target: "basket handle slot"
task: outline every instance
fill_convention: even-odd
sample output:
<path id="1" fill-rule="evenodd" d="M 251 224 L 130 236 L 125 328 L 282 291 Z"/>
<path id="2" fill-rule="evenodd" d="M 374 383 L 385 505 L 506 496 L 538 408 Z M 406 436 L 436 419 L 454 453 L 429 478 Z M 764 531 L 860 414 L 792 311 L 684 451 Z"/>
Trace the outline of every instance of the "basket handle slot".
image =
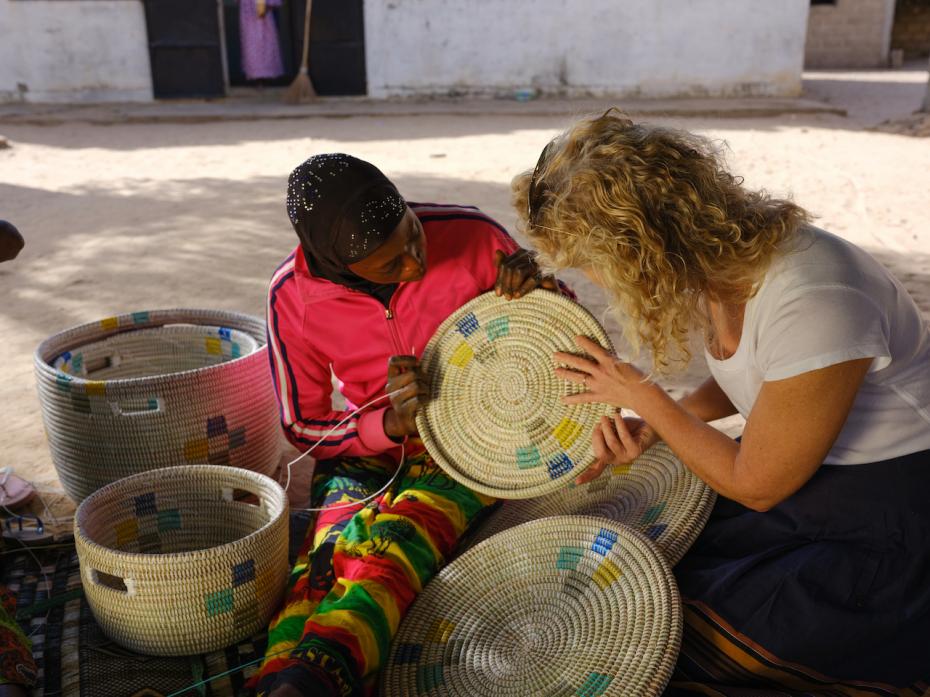
<path id="1" fill-rule="evenodd" d="M 134 595 L 135 591 L 134 584 L 132 580 L 103 572 L 96 569 L 91 569 L 91 579 L 96 585 L 129 595 Z"/>
<path id="2" fill-rule="evenodd" d="M 109 402 L 114 414 L 129 417 L 142 417 L 158 415 L 164 413 L 164 401 L 159 397 L 153 397 L 148 399 L 141 398 L 136 400 L 131 400 L 123 403 L 115 402 Z"/>
<path id="3" fill-rule="evenodd" d="M 99 371 L 120 365 L 121 359 L 119 355 L 114 354 L 112 355 L 98 357 L 85 361 L 85 371 L 88 376 Z"/>
<path id="4" fill-rule="evenodd" d="M 256 493 L 243 489 L 231 487 L 224 487 L 221 492 L 223 500 L 229 502 L 235 502 L 254 506 L 261 507 L 262 503 L 261 497 Z"/>

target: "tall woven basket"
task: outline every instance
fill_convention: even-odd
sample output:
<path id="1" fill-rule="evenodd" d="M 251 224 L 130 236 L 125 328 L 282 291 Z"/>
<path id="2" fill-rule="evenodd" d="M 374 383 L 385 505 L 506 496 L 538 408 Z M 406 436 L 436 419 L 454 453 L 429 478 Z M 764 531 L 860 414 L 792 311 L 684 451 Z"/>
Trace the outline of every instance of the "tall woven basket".
<path id="1" fill-rule="evenodd" d="M 131 650 L 154 655 L 191 655 L 217 650 L 248 637 L 265 627 L 281 598 L 288 576 L 288 507 L 283 489 L 271 478 L 249 471 L 220 466 L 201 465 L 166 468 L 138 474 L 108 485 L 83 500 L 75 515 L 75 539 L 85 596 L 98 623 L 110 638 Z"/>
<path id="2" fill-rule="evenodd" d="M 278 417 L 267 354 L 264 320 L 247 315 L 215 310 L 173 309 L 132 313 L 78 326 L 50 337 L 39 345 L 34 358 L 37 386 L 51 454 L 63 487 L 78 502 L 104 485 L 131 474 L 161 467 L 204 463 L 239 467 L 270 474 L 278 464 L 280 445 Z"/>

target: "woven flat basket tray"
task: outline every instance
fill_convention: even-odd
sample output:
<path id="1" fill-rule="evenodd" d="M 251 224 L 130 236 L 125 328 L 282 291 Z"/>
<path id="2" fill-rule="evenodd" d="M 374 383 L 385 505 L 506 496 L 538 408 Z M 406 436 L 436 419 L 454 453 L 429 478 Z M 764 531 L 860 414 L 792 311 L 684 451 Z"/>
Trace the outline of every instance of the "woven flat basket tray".
<path id="1" fill-rule="evenodd" d="M 623 695 L 646 697 L 661 694 L 671 674 L 679 650 L 682 628 L 682 614 L 678 591 L 667 562 L 649 539 L 625 526 L 594 517 L 562 516 L 529 522 L 510 529 L 470 549 L 443 569 L 417 598 L 401 625 L 382 676 L 382 694 L 394 697 L 441 695 L 468 697 L 524 697 L 528 695 Z"/>
<path id="2" fill-rule="evenodd" d="M 553 353 L 557 350 L 581 355 L 574 338 L 583 334 L 612 351 L 611 343 L 604 329 L 582 306 L 556 293 L 538 290 L 512 302 L 488 293 L 470 301 L 441 324 L 424 351 L 421 362 L 429 388 L 429 400 L 416 414 L 419 433 L 432 457 L 452 478 L 476 491 L 500 498 L 528 498 L 556 490 L 572 480 L 594 462 L 591 444 L 593 429 L 601 416 L 612 412 L 614 408 L 604 404 L 562 405 L 560 397 L 582 391 L 580 387 L 555 376 Z"/>
<path id="3" fill-rule="evenodd" d="M 631 464 L 613 467 L 596 479 L 580 486 L 572 485 L 538 498 L 506 502 L 482 526 L 471 544 L 475 544 L 495 534 L 530 520 L 556 515 L 589 515 L 602 517 L 638 530 L 654 541 L 671 566 L 675 565 L 689 548 L 705 526 L 716 499 L 715 492 L 683 465 L 665 443 L 658 443 Z"/>
<path id="4" fill-rule="evenodd" d="M 78 326 L 50 337 L 37 348 L 34 362 L 37 385 L 52 458 L 66 492 L 77 502 L 107 483 L 138 472 L 168 466 L 203 463 L 235 466 L 269 474 L 278 464 L 280 449 L 279 419 L 268 362 L 264 320 L 246 315 L 214 310 L 181 309 L 139 312 Z"/>
<path id="5" fill-rule="evenodd" d="M 87 602 L 103 630 L 111 639 L 132 650 L 152 655 L 192 655 L 224 648 L 265 628 L 278 605 L 288 577 L 288 506 L 283 489 L 269 477 L 246 470 L 220 466 L 196 465 L 159 469 L 127 477 L 97 491 L 82 502 L 75 515 L 75 540 Z"/>

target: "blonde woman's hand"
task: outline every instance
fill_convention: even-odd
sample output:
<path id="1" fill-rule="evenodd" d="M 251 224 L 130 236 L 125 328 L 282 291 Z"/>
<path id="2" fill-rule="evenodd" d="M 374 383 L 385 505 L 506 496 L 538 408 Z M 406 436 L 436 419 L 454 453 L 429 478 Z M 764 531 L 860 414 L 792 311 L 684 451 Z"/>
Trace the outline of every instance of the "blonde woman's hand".
<path id="1" fill-rule="evenodd" d="M 633 365 L 618 359 L 598 344 L 587 337 L 578 336 L 575 343 L 594 360 L 562 352 L 555 352 L 554 357 L 557 362 L 567 365 L 568 368 L 556 368 L 555 371 L 558 376 L 570 382 L 583 385 L 586 391 L 563 397 L 561 402 L 568 404 L 601 403 L 622 407 L 635 409 L 636 398 L 645 390 L 658 388 L 655 384 L 645 379 L 645 375 Z"/>
<path id="2" fill-rule="evenodd" d="M 592 446 L 596 459 L 595 463 L 576 479 L 575 483 L 579 485 L 589 482 L 601 475 L 608 466 L 623 465 L 633 461 L 658 441 L 659 437 L 653 428 L 642 419 L 634 417 L 622 417 L 619 412 L 612 419 L 604 415 L 595 428 L 593 435 Z"/>

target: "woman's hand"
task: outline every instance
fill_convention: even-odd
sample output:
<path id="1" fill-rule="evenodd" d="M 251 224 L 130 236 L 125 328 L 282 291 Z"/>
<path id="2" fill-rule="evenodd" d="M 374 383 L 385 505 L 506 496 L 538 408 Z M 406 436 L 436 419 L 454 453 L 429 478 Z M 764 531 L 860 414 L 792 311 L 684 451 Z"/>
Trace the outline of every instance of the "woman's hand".
<path id="1" fill-rule="evenodd" d="M 427 386 L 420 372 L 417 358 L 413 356 L 394 356 L 389 359 L 386 389 L 386 393 L 397 393 L 390 396 L 391 406 L 384 414 L 384 429 L 386 434 L 393 439 L 400 439 L 412 435 L 417 435 L 416 412 L 427 396 Z"/>
<path id="2" fill-rule="evenodd" d="M 554 359 L 570 368 L 556 368 L 555 372 L 560 377 L 574 383 L 581 384 L 586 388 L 585 392 L 562 397 L 563 404 L 605 403 L 618 407 L 635 408 L 636 399 L 645 390 L 659 389 L 655 384 L 647 380 L 642 372 L 631 364 L 619 360 L 595 342 L 583 336 L 578 336 L 575 343 L 593 358 L 593 360 L 562 352 L 555 352 Z"/>
<path id="3" fill-rule="evenodd" d="M 574 481 L 578 485 L 586 483 L 600 476 L 607 466 L 623 465 L 633 461 L 658 441 L 659 437 L 655 430 L 641 418 L 624 417 L 618 412 L 612 419 L 604 415 L 594 430 L 592 446 L 597 461 Z"/>
<path id="4" fill-rule="evenodd" d="M 495 253 L 495 265 L 498 269 L 497 279 L 495 283 L 495 291 L 498 296 L 504 295 L 508 300 L 522 297 L 537 287 L 552 291 L 558 291 L 558 284 L 554 276 L 542 276 L 531 252 L 520 249 L 509 256 L 499 249 Z"/>
<path id="5" fill-rule="evenodd" d="M 263 18 L 266 14 L 267 10 L 266 0 L 256 0 L 256 13 L 259 18 Z"/>

